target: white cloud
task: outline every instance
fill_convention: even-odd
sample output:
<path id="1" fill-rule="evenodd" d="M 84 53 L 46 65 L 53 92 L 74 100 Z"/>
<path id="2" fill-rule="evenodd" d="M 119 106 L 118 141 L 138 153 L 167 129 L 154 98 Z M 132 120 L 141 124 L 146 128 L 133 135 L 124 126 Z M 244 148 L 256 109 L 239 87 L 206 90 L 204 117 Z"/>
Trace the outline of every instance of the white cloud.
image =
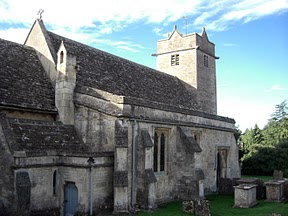
<path id="1" fill-rule="evenodd" d="M 281 87 L 278 85 L 272 85 L 274 86 L 270 86 L 272 87 L 266 90 L 265 91 L 265 92 L 280 91 L 286 91 L 286 89 L 282 87 Z"/>
<path id="2" fill-rule="evenodd" d="M 253 0 L 255 1 L 248 0 L 238 1 L 222 0 L 219 1 L 215 1 L 208 9 L 206 8 L 200 16 L 195 19 L 194 24 L 200 26 L 204 26 L 211 31 L 223 31 L 232 26 L 235 22 L 246 23 L 258 19 L 265 16 L 284 11 L 288 10 L 288 0 Z"/>
<path id="3" fill-rule="evenodd" d="M 234 47 L 239 46 L 237 44 L 233 43 L 224 43 L 223 46 L 228 47 Z"/>
<path id="4" fill-rule="evenodd" d="M 47 1 L 41 0 L 27 0 L 23 1 L 15 0 L 1 0 L 0 5 L 0 37 L 23 43 L 29 29 L 37 16 L 39 9 L 44 8 L 43 19 L 48 29 L 60 34 L 85 43 L 92 43 L 103 39 L 104 36 L 117 32 L 124 31 L 132 25 L 137 26 L 139 23 L 144 24 L 153 24 L 153 32 L 157 35 L 163 37 L 167 37 L 164 27 L 168 25 L 174 24 L 178 21 L 183 20 L 183 16 L 187 16 L 187 25 L 190 29 L 191 25 L 194 30 L 206 25 L 206 29 L 210 31 L 223 31 L 232 26 L 237 22 L 244 23 L 272 14 L 288 10 L 288 0 L 256 0 L 252 1 L 248 0 L 219 0 L 215 1 L 201 0 L 166 0 L 164 5 L 162 1 L 148 0 L 144 1 L 128 0 L 108 0 L 104 1 L 84 0 L 77 4 L 73 3 L 69 0 L 51 0 Z M 130 44 L 126 50 L 136 51 Z"/>

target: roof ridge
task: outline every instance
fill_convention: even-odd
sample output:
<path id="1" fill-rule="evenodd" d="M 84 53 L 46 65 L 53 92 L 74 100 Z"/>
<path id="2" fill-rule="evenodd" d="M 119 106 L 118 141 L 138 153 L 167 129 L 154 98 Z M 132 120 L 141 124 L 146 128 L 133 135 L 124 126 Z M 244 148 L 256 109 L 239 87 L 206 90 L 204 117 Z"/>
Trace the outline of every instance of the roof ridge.
<path id="1" fill-rule="evenodd" d="M 76 43 L 89 48 L 90 49 L 105 53 L 106 54 L 113 57 L 130 62 L 135 65 L 136 65 L 140 67 L 144 67 L 155 72 L 162 73 L 160 74 L 169 77 L 175 78 L 180 81 L 182 81 L 176 77 L 161 71 L 139 63 L 133 61 L 122 57 L 108 52 L 92 46 L 90 45 L 85 44 L 85 43 L 74 40 L 55 33 L 51 31 L 47 30 L 47 33 L 50 34 L 51 34 L 64 39 L 70 41 L 74 43 Z M 63 41 L 64 45 L 65 47 L 65 41 Z"/>

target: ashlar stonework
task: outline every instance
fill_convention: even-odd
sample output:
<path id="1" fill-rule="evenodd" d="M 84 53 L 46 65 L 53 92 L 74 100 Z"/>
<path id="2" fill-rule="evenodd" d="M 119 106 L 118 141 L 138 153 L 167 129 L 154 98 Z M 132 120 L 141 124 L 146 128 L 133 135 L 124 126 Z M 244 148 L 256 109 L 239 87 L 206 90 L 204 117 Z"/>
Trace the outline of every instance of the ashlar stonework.
<path id="1" fill-rule="evenodd" d="M 147 209 L 155 209 L 157 205 L 175 200 L 187 201 L 204 198 L 205 194 L 219 191 L 221 179 L 233 179 L 241 177 L 238 156 L 238 147 L 234 137 L 235 123 L 234 119 L 217 115 L 216 74 L 216 63 L 215 44 L 209 41 L 205 28 L 199 33 L 183 35 L 175 27 L 167 38 L 157 42 L 157 70 L 133 62 L 56 34 L 46 29 L 43 20 L 36 19 L 23 45 L 0 39 L 0 166 L 2 175 L 0 177 L 0 206 L 2 212 L 9 210 L 11 215 L 23 208 L 31 215 L 43 214 L 62 215 L 90 212 L 90 208 L 96 213 L 108 211 L 116 213 L 134 211 L 138 208 Z"/>

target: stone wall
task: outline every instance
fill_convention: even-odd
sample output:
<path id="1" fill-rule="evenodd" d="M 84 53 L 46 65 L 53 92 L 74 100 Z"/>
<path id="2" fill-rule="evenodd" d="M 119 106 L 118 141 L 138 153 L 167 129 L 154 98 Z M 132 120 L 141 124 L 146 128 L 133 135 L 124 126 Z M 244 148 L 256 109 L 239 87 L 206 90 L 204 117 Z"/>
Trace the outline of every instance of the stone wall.
<path id="1" fill-rule="evenodd" d="M 240 178 L 240 171 L 238 155 L 238 149 L 233 133 L 229 132 L 213 130 L 205 129 L 201 129 L 201 133 L 200 146 L 202 148 L 202 152 L 196 153 L 195 158 L 195 167 L 202 169 L 206 177 L 204 181 L 205 189 L 206 192 L 211 192 L 211 191 L 215 192 L 217 189 L 216 181 L 217 177 L 216 169 L 217 171 L 217 152 L 219 148 L 226 148 L 228 155 L 227 160 L 227 164 L 224 178 Z"/>
<path id="2" fill-rule="evenodd" d="M 202 169 L 205 177 L 202 181 L 203 181 L 205 192 L 217 192 L 216 179 L 216 154 L 218 146 L 226 146 L 229 148 L 228 155 L 226 176 L 229 178 L 240 177 L 240 172 L 238 164 L 238 153 L 235 140 L 233 133 L 192 127 L 187 129 L 192 131 L 192 133 L 196 131 L 201 134 L 200 136 L 201 140 L 199 142 L 203 152 L 188 152 L 182 145 L 181 140 L 177 139 L 179 132 L 176 126 L 151 123 L 139 120 L 137 123 L 137 132 L 136 137 L 140 135 L 140 130 L 144 128 L 148 130 L 153 141 L 154 137 L 154 132 L 156 128 L 167 128 L 169 131 L 169 138 L 168 145 L 166 149 L 166 165 L 167 169 L 163 172 L 155 173 L 157 181 L 155 184 L 155 200 L 156 204 L 166 202 L 170 200 L 182 198 L 184 193 L 191 187 L 190 194 L 186 194 L 187 196 L 196 197 L 199 195 L 198 181 L 195 177 L 196 169 Z M 143 146 L 137 146 L 138 151 L 136 160 L 137 164 L 136 188 L 140 189 L 136 193 L 144 193 L 144 182 L 143 177 L 145 160 Z M 131 142 L 129 141 L 128 159 L 131 161 Z M 131 162 L 128 165 L 128 170 L 131 170 Z M 131 182 L 131 174 L 129 174 L 129 182 Z M 140 140 L 135 145 L 141 145 Z M 128 128 L 131 128 L 130 123 Z"/>
<path id="3" fill-rule="evenodd" d="M 52 209 L 60 209 L 63 213 L 64 195 L 64 187 L 67 182 L 74 182 L 78 190 L 78 211 L 83 212 L 87 212 L 89 209 L 90 184 L 89 179 L 90 179 L 88 162 L 87 163 L 88 157 L 66 157 L 49 156 L 40 158 L 34 157 L 17 159 L 15 174 L 25 172 L 29 174 L 31 185 L 31 195 L 30 210 L 36 212 L 39 210 Z M 93 183 L 92 187 L 93 189 L 93 209 L 102 209 L 111 208 L 113 201 L 113 157 L 95 157 L 95 164 L 93 170 L 93 177 L 92 175 Z M 54 173 L 56 170 L 56 184 L 54 189 L 53 181 Z"/>
<path id="4" fill-rule="evenodd" d="M 114 151 L 115 136 L 114 132 L 115 128 L 115 122 L 116 118 L 111 116 L 104 113 L 98 112 L 96 110 L 86 107 L 78 105 L 75 111 L 75 126 L 82 139 L 86 144 L 90 146 L 91 151 L 101 152 L 110 151 Z"/>
<path id="5" fill-rule="evenodd" d="M 4 118 L 4 116 L 0 114 L 0 168 L 1 172 L 0 179 L 0 213 L 6 211 L 5 209 L 10 209 L 15 202 L 14 193 L 14 176 L 13 171 L 10 167 L 14 165 L 14 160 L 9 149 L 9 146 L 5 137 L 3 131 L 2 127 L 7 127 L 6 118 Z"/>

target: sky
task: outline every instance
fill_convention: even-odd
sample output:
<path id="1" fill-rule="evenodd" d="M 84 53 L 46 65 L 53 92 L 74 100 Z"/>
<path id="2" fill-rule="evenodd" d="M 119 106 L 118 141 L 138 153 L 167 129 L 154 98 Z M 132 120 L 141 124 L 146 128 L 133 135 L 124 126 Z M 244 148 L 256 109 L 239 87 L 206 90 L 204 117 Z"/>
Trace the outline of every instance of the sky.
<path id="1" fill-rule="evenodd" d="M 156 44 L 158 40 L 166 38 L 176 24 L 182 34 L 200 32 L 204 26 L 210 41 L 216 45 L 216 55 L 221 58 L 216 61 L 217 81 L 217 101 L 218 115 L 226 116 L 236 119 L 236 124 L 243 131 L 247 128 L 252 128 L 256 123 L 262 129 L 265 125 L 270 116 L 275 110 L 275 105 L 279 104 L 288 98 L 288 0 L 219 0 L 215 1 L 203 0 L 147 0 L 143 1 L 137 0 L 81 0 L 76 4 L 70 0 L 24 0 L 0 0 L 0 38 L 23 44 L 31 26 L 40 15 L 36 13 L 41 9 L 45 11 L 41 15 L 47 29 L 55 33 L 100 49 L 152 68 L 156 68 L 156 58 L 150 55 L 156 53 Z"/>

